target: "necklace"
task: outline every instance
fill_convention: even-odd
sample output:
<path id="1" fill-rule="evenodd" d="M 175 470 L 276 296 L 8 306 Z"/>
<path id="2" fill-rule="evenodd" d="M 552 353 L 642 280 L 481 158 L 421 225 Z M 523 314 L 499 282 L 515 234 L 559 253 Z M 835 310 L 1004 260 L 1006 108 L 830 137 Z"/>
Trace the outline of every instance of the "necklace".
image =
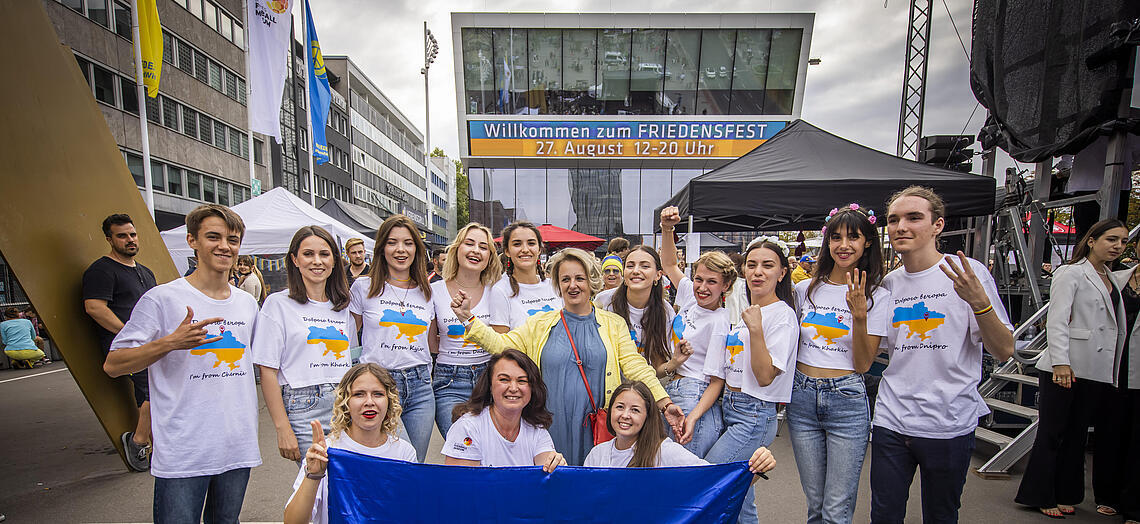
<path id="1" fill-rule="evenodd" d="M 408 309 L 406 305 L 406 300 L 411 290 L 414 286 L 405 288 L 405 292 L 403 296 L 400 300 L 401 315 L 406 315 Z M 411 280 L 410 278 L 408 279 L 402 280 L 389 277 L 389 280 L 396 282 L 407 282 Z"/>

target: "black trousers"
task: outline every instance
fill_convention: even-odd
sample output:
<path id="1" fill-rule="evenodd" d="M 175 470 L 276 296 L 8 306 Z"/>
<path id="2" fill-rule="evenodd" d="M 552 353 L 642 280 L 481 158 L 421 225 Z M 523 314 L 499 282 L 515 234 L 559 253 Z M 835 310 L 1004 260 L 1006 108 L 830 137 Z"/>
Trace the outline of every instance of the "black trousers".
<path id="1" fill-rule="evenodd" d="M 1115 394 L 1112 385 L 1077 378 L 1070 388 L 1064 388 L 1052 382 L 1052 373 L 1040 372 L 1039 377 L 1039 425 L 1034 445 L 1014 502 L 1032 507 L 1049 508 L 1059 505 L 1077 505 L 1083 501 L 1085 491 L 1084 484 L 1085 449 L 1087 441 L 1088 428 L 1095 423 L 1097 435 L 1112 435 L 1118 433 L 1120 415 L 1109 406 Z M 1098 504 L 1115 506 L 1119 503 L 1119 477 L 1123 472 L 1120 466 L 1120 456 L 1114 453 L 1120 446 L 1108 437 L 1099 440 L 1093 466 L 1094 488 Z"/>
<path id="2" fill-rule="evenodd" d="M 1122 405 L 1121 430 L 1122 458 L 1121 462 L 1123 475 L 1121 486 L 1120 505 L 1115 507 L 1120 511 L 1125 519 L 1136 520 L 1140 521 L 1140 389 L 1130 389 L 1121 393 Z"/>

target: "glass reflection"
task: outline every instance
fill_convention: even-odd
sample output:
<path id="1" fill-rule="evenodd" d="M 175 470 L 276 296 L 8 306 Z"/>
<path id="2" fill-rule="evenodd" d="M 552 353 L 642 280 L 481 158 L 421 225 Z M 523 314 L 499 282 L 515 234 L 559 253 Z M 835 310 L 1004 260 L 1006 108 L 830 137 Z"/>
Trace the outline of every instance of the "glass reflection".
<path id="1" fill-rule="evenodd" d="M 639 217 L 639 202 L 641 189 L 643 185 L 641 179 L 641 169 L 622 169 L 621 182 L 621 195 L 622 209 L 620 231 L 620 235 L 638 234 L 640 222 Z"/>
<path id="2" fill-rule="evenodd" d="M 626 114 L 628 105 L 630 74 L 630 66 L 629 62 L 632 30 L 626 29 L 606 29 L 599 31 L 598 40 L 599 44 L 598 51 L 599 60 L 598 64 L 598 78 L 600 83 L 597 89 L 596 98 L 602 102 L 602 114 Z"/>
<path id="3" fill-rule="evenodd" d="M 495 87 L 497 92 L 501 93 L 497 102 L 498 112 L 504 114 L 529 114 L 530 112 L 526 97 L 527 91 L 527 54 L 526 49 L 527 35 L 526 30 L 510 29 L 492 29 L 492 45 L 495 59 L 492 65 L 495 73 Z"/>
<path id="4" fill-rule="evenodd" d="M 547 170 L 546 200 L 547 204 L 547 223 L 572 230 L 577 220 L 571 202 L 569 170 L 564 168 L 552 168 Z"/>
<path id="5" fill-rule="evenodd" d="M 736 30 L 702 30 L 701 51 L 697 106 L 697 114 L 706 115 L 717 115 L 728 114 L 731 95 L 731 77 L 733 52 L 735 45 Z"/>
<path id="6" fill-rule="evenodd" d="M 698 67 L 700 51 L 700 30 L 669 30 L 667 34 L 665 80 L 664 79 L 665 90 L 662 102 L 664 114 L 686 115 L 694 113 L 698 78 Z"/>
<path id="7" fill-rule="evenodd" d="M 769 47 L 772 31 L 767 29 L 754 29 L 750 30 L 738 30 L 737 36 L 734 73 L 732 83 L 731 114 L 764 114 L 764 99 L 766 80 L 769 64 Z"/>
<path id="8" fill-rule="evenodd" d="M 665 68 L 664 63 L 666 31 L 659 29 L 642 29 L 633 31 L 630 80 L 629 111 L 634 114 L 660 114 L 665 113 L 662 100 L 663 81 L 665 77 Z"/>
<path id="9" fill-rule="evenodd" d="M 802 35 L 802 30 L 798 29 L 772 30 L 771 56 L 766 84 L 765 114 L 783 115 L 792 113 L 795 86 L 799 65 L 799 57 Z"/>
<path id="10" fill-rule="evenodd" d="M 537 224 L 547 223 L 546 169 L 515 169 L 515 186 L 516 216 L 518 220 L 527 220 Z"/>
<path id="11" fill-rule="evenodd" d="M 570 226 L 573 230 L 600 237 L 607 238 L 621 234 L 622 226 L 621 170 L 608 168 L 570 168 L 569 173 L 570 199 L 576 221 Z"/>
<path id="12" fill-rule="evenodd" d="M 543 114 L 558 113 L 557 94 L 561 88 L 562 64 L 562 31 L 555 29 L 530 29 L 528 39 L 528 52 L 530 84 L 529 106 L 537 109 L 538 113 Z"/>
<path id="13" fill-rule="evenodd" d="M 596 92 L 597 30 L 563 30 L 564 65 L 563 76 L 563 91 L 559 106 L 564 108 L 561 114 L 599 114 L 600 110 L 594 97 Z"/>
<path id="14" fill-rule="evenodd" d="M 461 35 L 463 50 L 463 69 L 465 92 L 467 100 L 467 110 L 468 114 L 495 113 L 497 100 L 494 84 L 492 61 L 491 30 L 483 28 L 463 28 Z"/>

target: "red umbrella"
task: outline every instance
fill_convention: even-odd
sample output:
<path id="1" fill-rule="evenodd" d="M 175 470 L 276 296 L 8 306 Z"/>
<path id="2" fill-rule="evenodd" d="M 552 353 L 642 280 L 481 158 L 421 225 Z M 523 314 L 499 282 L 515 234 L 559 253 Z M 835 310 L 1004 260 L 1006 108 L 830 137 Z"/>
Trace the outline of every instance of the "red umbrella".
<path id="1" fill-rule="evenodd" d="M 591 252 L 606 241 L 603 239 L 582 233 L 548 224 L 544 224 L 538 227 L 544 242 L 550 250 L 556 250 L 571 247 L 580 248 Z M 502 237 L 493 239 L 498 243 L 502 243 Z"/>

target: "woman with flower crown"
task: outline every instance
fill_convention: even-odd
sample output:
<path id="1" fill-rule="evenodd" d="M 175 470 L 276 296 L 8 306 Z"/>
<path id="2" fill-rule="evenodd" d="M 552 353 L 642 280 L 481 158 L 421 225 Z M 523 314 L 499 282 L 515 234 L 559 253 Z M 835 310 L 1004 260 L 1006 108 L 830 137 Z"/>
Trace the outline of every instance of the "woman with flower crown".
<path id="1" fill-rule="evenodd" d="M 870 428 L 870 417 L 867 393 L 861 374 L 868 371 L 877 352 L 881 337 L 886 335 L 889 327 L 890 295 L 880 284 L 885 269 L 880 238 L 875 228 L 876 218 L 873 211 L 854 203 L 830 211 L 822 231 L 825 245 L 818 258 L 818 269 L 810 280 L 803 280 L 795 286 L 800 335 L 791 396 L 786 412 L 795 457 L 807 503 L 807 522 L 851 523 Z"/>

